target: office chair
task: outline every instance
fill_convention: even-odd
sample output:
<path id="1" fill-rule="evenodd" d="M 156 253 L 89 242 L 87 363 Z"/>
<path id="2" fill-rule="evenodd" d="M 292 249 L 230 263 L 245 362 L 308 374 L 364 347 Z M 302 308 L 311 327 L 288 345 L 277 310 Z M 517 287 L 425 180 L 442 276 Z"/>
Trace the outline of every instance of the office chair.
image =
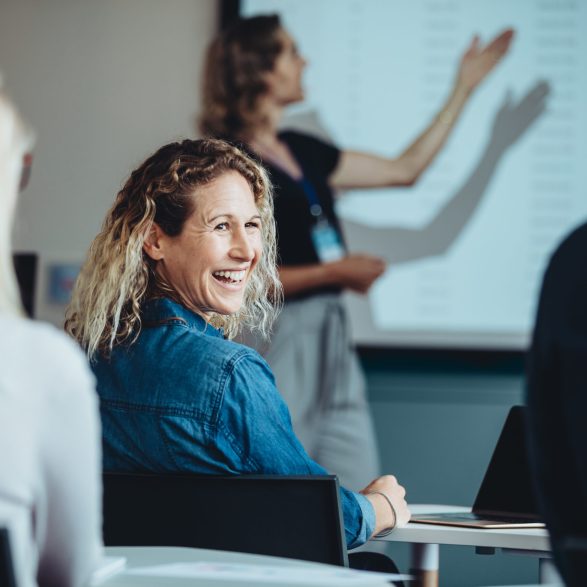
<path id="1" fill-rule="evenodd" d="M 168 475 L 105 473 L 103 498 L 104 540 L 106 546 L 161 546 L 194 547 L 270 555 L 347 566 L 348 561 L 339 496 L 338 479 L 334 476 L 244 476 Z"/>
<path id="2" fill-rule="evenodd" d="M 6 528 L 0 528 L 0 585 L 3 587 L 16 587 L 16 582 L 10 546 L 9 535 Z"/>

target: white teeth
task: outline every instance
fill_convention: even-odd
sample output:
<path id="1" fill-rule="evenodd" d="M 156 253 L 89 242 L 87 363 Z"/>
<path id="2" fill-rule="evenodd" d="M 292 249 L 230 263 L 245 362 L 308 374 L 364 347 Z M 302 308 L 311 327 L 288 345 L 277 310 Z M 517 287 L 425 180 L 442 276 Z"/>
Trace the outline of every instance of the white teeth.
<path id="1" fill-rule="evenodd" d="M 216 276 L 227 278 L 234 282 L 239 282 L 243 280 L 246 272 L 243 270 L 239 271 L 217 271 L 213 273 Z"/>

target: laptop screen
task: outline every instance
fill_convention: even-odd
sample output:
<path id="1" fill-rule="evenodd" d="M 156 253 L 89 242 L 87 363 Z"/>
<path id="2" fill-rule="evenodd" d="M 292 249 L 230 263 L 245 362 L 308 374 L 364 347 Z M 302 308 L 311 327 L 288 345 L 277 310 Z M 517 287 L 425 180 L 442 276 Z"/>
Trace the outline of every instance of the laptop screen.
<path id="1" fill-rule="evenodd" d="M 534 496 L 528 457 L 525 429 L 525 408 L 521 406 L 515 406 L 510 410 L 479 491 L 473 507 L 473 512 L 477 513 L 484 512 L 505 513 L 539 518 Z"/>

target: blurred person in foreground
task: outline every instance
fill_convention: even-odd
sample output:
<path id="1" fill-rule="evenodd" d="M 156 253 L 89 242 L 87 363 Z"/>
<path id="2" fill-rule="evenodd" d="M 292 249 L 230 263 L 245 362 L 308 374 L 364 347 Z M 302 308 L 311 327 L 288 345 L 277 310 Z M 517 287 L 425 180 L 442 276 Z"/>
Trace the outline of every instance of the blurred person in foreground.
<path id="1" fill-rule="evenodd" d="M 52 327 L 26 319 L 21 304 L 11 256 L 11 232 L 24 157 L 31 145 L 30 137 L 14 107 L 0 89 L 0 525 L 7 527 L 18 587 L 80 587 L 89 581 L 92 571 L 98 565 L 102 551 L 101 528 L 101 473 L 99 416 L 93 378 L 83 355 L 67 336 Z"/>
<path id="2" fill-rule="evenodd" d="M 530 453 L 539 508 L 550 534 L 554 559 L 566 584 L 571 587 L 585 586 L 585 565 L 587 561 L 587 224 L 583 224 L 566 237 L 552 256 L 544 276 L 528 365 L 528 413 Z"/>

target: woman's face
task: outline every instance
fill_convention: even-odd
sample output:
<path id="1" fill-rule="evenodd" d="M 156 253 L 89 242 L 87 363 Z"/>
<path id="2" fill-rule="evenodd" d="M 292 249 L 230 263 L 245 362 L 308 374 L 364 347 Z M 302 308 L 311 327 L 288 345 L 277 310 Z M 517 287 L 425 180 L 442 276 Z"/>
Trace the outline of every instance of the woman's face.
<path id="1" fill-rule="evenodd" d="M 252 272 L 260 258 L 262 247 L 260 217 L 249 183 L 237 172 L 231 171 L 224 174 L 209 184 L 197 190 L 195 210 L 187 220 L 180 235 L 173 237 L 166 235 L 156 226 L 145 244 L 146 253 L 158 261 L 156 269 L 175 290 L 187 306 L 202 315 L 213 312 L 225 315 L 236 313 L 241 307 L 246 286 Z"/>
<path id="2" fill-rule="evenodd" d="M 277 34 L 282 46 L 282 50 L 276 59 L 273 70 L 267 74 L 266 80 L 268 87 L 268 94 L 282 106 L 292 103 L 304 100 L 304 94 L 302 84 L 302 76 L 306 63 L 305 59 L 298 53 L 297 47 L 293 39 L 285 29 L 280 29 Z"/>

